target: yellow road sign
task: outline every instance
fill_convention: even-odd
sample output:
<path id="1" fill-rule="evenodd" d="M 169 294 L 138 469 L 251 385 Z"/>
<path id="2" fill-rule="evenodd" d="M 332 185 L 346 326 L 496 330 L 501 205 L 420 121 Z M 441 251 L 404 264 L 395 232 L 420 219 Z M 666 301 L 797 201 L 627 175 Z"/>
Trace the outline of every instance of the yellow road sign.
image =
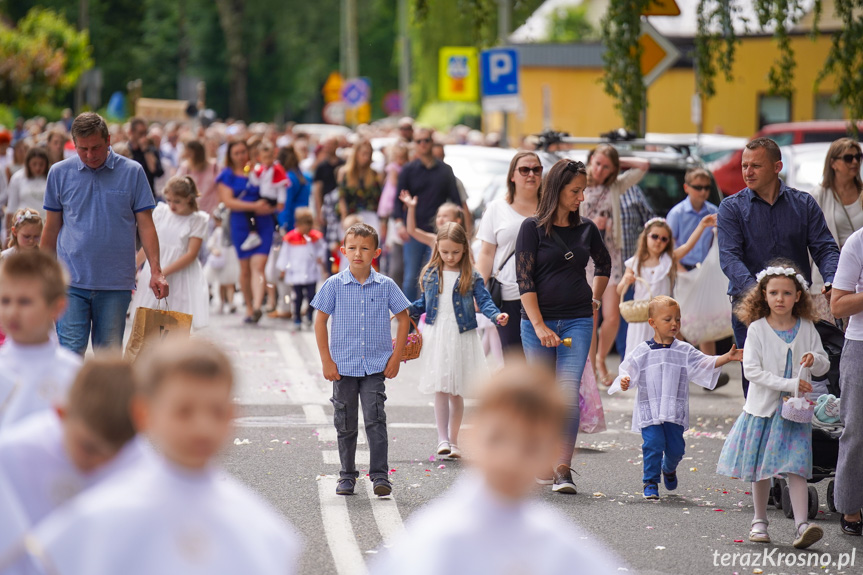
<path id="1" fill-rule="evenodd" d="M 478 99 L 478 83 L 479 78 L 477 49 L 473 47 L 442 47 L 439 53 L 439 100 L 444 101 L 457 101 L 472 102 Z"/>
<path id="2" fill-rule="evenodd" d="M 653 0 L 641 14 L 645 16 L 678 16 L 681 14 L 680 9 L 675 0 Z"/>
<path id="3" fill-rule="evenodd" d="M 663 36 L 651 25 L 647 21 L 642 21 L 642 33 L 639 39 L 639 43 L 642 48 L 641 69 L 645 86 L 649 86 L 665 71 L 673 65 L 681 55 L 679 51 L 668 39 Z"/>
<path id="4" fill-rule="evenodd" d="M 335 102 L 341 100 L 341 94 L 343 79 L 341 75 L 337 72 L 333 70 L 328 77 L 323 87 L 322 92 L 325 103 Z"/>

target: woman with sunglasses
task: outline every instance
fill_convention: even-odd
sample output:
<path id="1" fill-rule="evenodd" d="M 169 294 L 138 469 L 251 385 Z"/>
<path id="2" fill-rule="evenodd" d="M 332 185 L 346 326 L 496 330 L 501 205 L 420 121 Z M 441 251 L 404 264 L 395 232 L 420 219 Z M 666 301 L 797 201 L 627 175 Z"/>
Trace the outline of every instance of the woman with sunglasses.
<path id="1" fill-rule="evenodd" d="M 515 254 L 516 241 L 523 221 L 536 213 L 542 186 L 542 165 L 535 152 L 523 151 L 516 154 L 511 161 L 507 176 L 507 195 L 490 203 L 484 212 L 477 234 L 481 244 L 477 259 L 476 267 L 485 280 L 494 275 L 502 285 L 501 311 L 517 318 L 521 312 L 521 301 L 516 277 Z M 505 326 L 497 326 L 503 352 L 523 356 L 520 321 L 511 321 Z"/>
<path id="2" fill-rule="evenodd" d="M 546 363 L 553 369 L 564 391 L 568 407 L 562 452 L 549 474 L 552 478 L 542 477 L 537 480 L 544 484 L 553 483 L 553 492 L 576 494 L 576 488 L 571 475 L 572 458 L 580 421 L 579 391 L 597 317 L 612 268 L 611 258 L 597 226 L 591 221 L 580 216 L 579 211 L 587 184 L 587 174 L 583 163 L 563 159 L 553 165 L 545 179 L 535 216 L 526 218 L 521 225 L 516 242 L 516 273 L 522 306 L 521 336 L 525 354 L 529 362 Z M 592 286 L 588 282 L 586 270 L 589 261 L 593 262 L 595 270 Z M 560 345 L 565 338 L 571 339 L 566 347 Z"/>
<path id="3" fill-rule="evenodd" d="M 633 158 L 621 159 L 616 148 L 608 144 L 601 144 L 589 153 L 587 169 L 588 186 L 584 193 L 584 201 L 581 206 L 581 215 L 595 222 L 601 233 L 611 257 L 612 265 L 609 281 L 609 289 L 605 293 L 602 311 L 602 322 L 595 348 L 590 350 L 591 361 L 596 370 L 597 380 L 605 385 L 610 385 L 615 376 L 607 371 L 605 360 L 616 338 L 620 324 L 619 305 L 616 288 L 624 273 L 623 256 L 624 238 L 621 213 L 621 199 L 627 190 L 640 182 L 649 168 L 649 164 L 645 159 Z M 623 167 L 628 169 L 621 174 Z"/>
<path id="4" fill-rule="evenodd" d="M 861 179 L 861 161 L 863 157 L 860 144 L 851 138 L 841 138 L 831 144 L 826 155 L 821 185 L 815 187 L 811 193 L 822 210 L 828 228 L 841 250 L 852 233 L 863 227 L 863 199 L 861 193 L 863 186 Z M 824 284 L 823 278 L 813 265 L 811 294 L 820 294 Z M 817 309 L 822 317 L 830 318 L 828 303 L 824 298 L 816 297 L 814 301 Z"/>

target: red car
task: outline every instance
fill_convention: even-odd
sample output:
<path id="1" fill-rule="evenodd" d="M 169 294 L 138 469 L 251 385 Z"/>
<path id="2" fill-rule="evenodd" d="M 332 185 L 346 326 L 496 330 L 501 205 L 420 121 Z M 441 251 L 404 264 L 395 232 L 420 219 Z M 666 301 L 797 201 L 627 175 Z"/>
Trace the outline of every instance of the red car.
<path id="1" fill-rule="evenodd" d="M 767 125 L 758 132 L 752 138 L 767 137 L 773 139 L 780 146 L 805 143 L 831 142 L 842 137 L 851 136 L 848 121 L 811 121 L 809 122 L 785 123 Z M 710 166 L 717 184 L 724 195 L 732 195 L 746 187 L 742 175 L 742 149 Z M 858 129 L 863 133 L 863 120 L 858 125 Z"/>

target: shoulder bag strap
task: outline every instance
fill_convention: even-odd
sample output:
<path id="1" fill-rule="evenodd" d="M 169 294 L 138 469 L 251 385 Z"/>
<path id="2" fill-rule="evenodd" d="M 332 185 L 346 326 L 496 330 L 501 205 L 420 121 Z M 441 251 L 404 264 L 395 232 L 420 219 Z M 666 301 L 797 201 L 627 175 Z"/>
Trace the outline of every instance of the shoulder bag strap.
<path id="1" fill-rule="evenodd" d="M 507 263 L 513 256 L 515 254 L 515 250 L 513 250 L 503 261 L 500 265 L 497 270 L 493 275 L 492 277 L 496 277 L 500 273 Z"/>
<path id="2" fill-rule="evenodd" d="M 564 258 L 568 261 L 573 259 L 574 255 L 570 248 L 566 244 L 560 236 L 552 229 L 550 233 L 550 236 L 553 240 L 563 252 Z"/>

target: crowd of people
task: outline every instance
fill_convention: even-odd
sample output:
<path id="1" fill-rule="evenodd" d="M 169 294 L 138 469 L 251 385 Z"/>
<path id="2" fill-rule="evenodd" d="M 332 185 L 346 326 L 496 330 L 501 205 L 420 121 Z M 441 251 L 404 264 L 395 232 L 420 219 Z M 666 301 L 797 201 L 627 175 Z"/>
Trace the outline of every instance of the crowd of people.
<path id="1" fill-rule="evenodd" d="M 770 542 L 766 509 L 772 477 L 787 477 L 795 523 L 793 546 L 806 549 L 824 537 L 823 529 L 807 520 L 807 479 L 812 476 L 812 425 L 785 413 L 788 405 L 802 411 L 829 363 L 813 322 L 822 317 L 847 329 L 841 369 L 842 423 L 835 493 L 844 534 L 863 534 L 859 480 L 863 419 L 859 418 L 861 364 L 853 346 L 863 340 L 861 164 L 861 144 L 849 139 L 835 141 L 825 162 L 823 184 L 811 194 L 790 188 L 780 180 L 781 153 L 768 138 L 753 139 L 742 153 L 745 189 L 714 206 L 707 199 L 713 177 L 702 167 L 686 173 L 685 199 L 664 218 L 656 217 L 638 183 L 651 168 L 648 162 L 621 158 L 613 145 L 596 146 L 584 163 L 563 158 L 546 171 L 536 152 L 517 152 L 508 167 L 506 196 L 489 204 L 475 231 L 460 181 L 442 158 L 434 132 L 403 118 L 382 163 L 362 130 L 351 142 L 236 123 L 200 127 L 153 124 L 136 119 L 111 127 L 99 115 L 85 112 L 69 123 L 70 149 L 61 126 L 21 125 L 7 135 L 13 153 L 6 157 L 9 246 L 0 263 L 0 323 L 9 339 L 1 348 L 0 467 L 26 451 L 46 477 L 35 483 L 18 469 L 0 474 L 0 512 L 7 506 L 17 528 L 0 545 L 0 564 L 68 572 L 114 573 L 130 545 L 154 550 L 172 538 L 205 538 L 212 547 L 204 559 L 220 571 L 290 572 L 299 551 L 298 538 L 282 519 L 240 485 L 217 486 L 211 461 L 230 432 L 232 368 L 224 352 L 200 340 L 163 348 L 135 365 L 99 358 L 80 365 L 86 350 L 120 347 L 130 309 L 161 305 L 193 315 L 193 330 L 207 328 L 212 303 L 232 314 L 239 283 L 247 324 L 290 318 L 295 329 L 314 329 L 325 379 L 331 382 L 340 464 L 337 494 L 353 495 L 359 475 L 355 458 L 361 407 L 370 451 L 369 478 L 376 496 L 391 496 L 384 390 L 410 352 L 412 325 L 423 330 L 419 390 L 433 395 L 439 456 L 459 459 L 465 397 L 480 396 L 475 420 L 481 424 L 469 455 L 477 470 L 440 508 L 463 504 L 484 521 L 516 506 L 523 514 L 503 513 L 511 532 L 534 547 L 506 546 L 500 559 L 522 564 L 544 548 L 550 567 L 582 560 L 610 573 L 611 556 L 564 540 L 555 515 L 526 501 L 532 482 L 551 486 L 552 492 L 577 494 L 571 466 L 584 408 L 583 387 L 596 380 L 615 392 L 636 391 L 631 430 L 643 434 L 643 498 L 658 499 L 660 479 L 668 492 L 678 488 L 677 467 L 684 455 L 690 382 L 715 390 L 727 362 L 742 361 L 744 409 L 725 441 L 716 472 L 751 482 L 754 510 L 749 541 Z M 719 356 L 712 341 L 683 342 L 677 278 L 701 272 L 712 248 L 728 281 L 735 346 Z M 452 543 L 435 509 L 408 525 L 420 538 L 407 538 L 380 562 L 380 570 L 401 570 L 414 556 Z M 151 554 L 140 573 L 188 564 L 200 549 Z M 453 572 L 464 572 L 474 553 L 496 543 L 490 532 L 465 526 L 475 548 Z M 499 338 L 506 363 L 489 378 L 485 340 Z M 64 506 L 52 482 L 71 478 L 81 496 Z M 117 483 L 134 471 L 132 483 L 145 497 L 126 502 Z M 97 553 L 99 565 L 80 563 L 111 534 L 117 553 Z M 618 374 L 610 373 L 605 360 L 616 340 L 622 360 Z M 631 310 L 622 344 L 621 309 Z M 213 552 L 230 542 L 231 555 Z"/>

